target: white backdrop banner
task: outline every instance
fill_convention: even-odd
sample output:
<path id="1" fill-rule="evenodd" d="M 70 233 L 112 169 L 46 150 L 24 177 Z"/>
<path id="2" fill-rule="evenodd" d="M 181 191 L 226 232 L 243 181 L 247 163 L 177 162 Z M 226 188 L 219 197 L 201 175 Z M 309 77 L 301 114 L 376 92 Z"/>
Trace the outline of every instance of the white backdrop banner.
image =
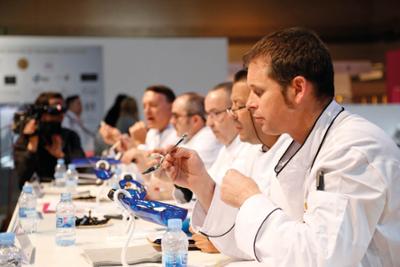
<path id="1" fill-rule="evenodd" d="M 98 46 L 32 45 L 34 46 L 2 45 L 0 49 L 0 103 L 32 103 L 40 93 L 46 91 L 56 91 L 61 93 L 65 97 L 76 94 L 80 95 L 83 106 L 82 118 L 85 125 L 94 132 L 104 113 L 103 65 L 102 60 L 102 47 Z"/>

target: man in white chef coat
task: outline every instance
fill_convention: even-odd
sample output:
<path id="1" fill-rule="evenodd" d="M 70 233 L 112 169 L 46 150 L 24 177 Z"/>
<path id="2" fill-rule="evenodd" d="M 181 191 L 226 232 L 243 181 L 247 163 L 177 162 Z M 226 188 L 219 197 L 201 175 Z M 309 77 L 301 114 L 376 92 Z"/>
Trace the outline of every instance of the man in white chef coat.
<path id="1" fill-rule="evenodd" d="M 99 131 L 105 143 L 112 145 L 118 142 L 122 142 L 124 145 L 119 147 L 124 153 L 123 161 L 130 162 L 132 155 L 137 153 L 137 149 L 144 151 L 150 151 L 156 149 L 165 147 L 174 144 L 178 139 L 175 129 L 170 123 L 172 112 L 172 105 L 175 99 L 175 93 L 169 87 L 162 85 L 154 85 L 146 88 L 142 100 L 143 109 L 145 121 L 140 121 L 131 126 L 129 130 L 130 136 L 123 136 L 119 130 L 104 123 L 100 127 Z"/>
<path id="2" fill-rule="evenodd" d="M 210 127 L 206 126 L 206 115 L 204 105 L 204 97 L 194 92 L 189 92 L 181 95 L 176 98 L 172 106 L 172 114 L 170 122 L 177 132 L 178 136 L 182 136 L 183 134 L 187 134 L 186 138 L 180 146 L 195 150 L 206 165 L 206 168 L 210 168 L 217 156 L 222 144 L 217 140 Z"/>
<path id="3" fill-rule="evenodd" d="M 334 93 L 332 61 L 328 50 L 315 33 L 304 29 L 292 28 L 272 33 L 261 40 L 245 55 L 245 63 L 248 67 L 248 84 L 253 92 L 246 106 L 254 110 L 253 118 L 262 125 L 263 132 L 270 134 L 290 134 L 294 141 L 279 155 L 275 158 L 276 164 L 265 176 L 272 180 L 268 190 L 263 191 L 254 180 L 232 169 L 225 175 L 221 188 L 221 199 L 213 198 L 215 184 L 198 162 L 198 155 L 180 148 L 165 158 L 164 167 L 177 184 L 191 188 L 196 194 L 206 220 L 217 220 L 224 215 L 218 207 L 221 201 L 240 209 L 234 218 L 233 238 L 225 240 L 227 246 L 244 252 L 241 258 L 257 260 L 267 266 L 400 266 L 400 151 L 391 139 L 379 128 L 361 117 L 351 114 L 333 100 Z M 227 226 L 219 223 L 221 229 Z"/>
<path id="4" fill-rule="evenodd" d="M 118 139 L 122 144 L 119 148 L 122 153 L 121 162 L 125 164 L 130 164 L 134 160 L 139 171 L 136 176 L 140 176 L 140 173 L 149 167 L 152 163 L 148 156 L 155 149 L 159 149 L 164 148 L 177 142 L 178 138 L 176 131 L 170 122 L 172 114 L 172 105 L 175 99 L 175 94 L 170 88 L 162 85 L 154 85 L 145 89 L 142 101 L 143 109 L 145 118 L 145 122 L 141 121 L 136 123 L 129 128 L 130 137 L 122 136 Z M 148 178 L 144 176 L 143 178 Z"/>
<path id="5" fill-rule="evenodd" d="M 234 79 L 231 96 L 231 106 L 227 111 L 233 121 L 235 128 L 239 132 L 240 142 L 244 148 L 240 150 L 240 153 L 235 155 L 236 159 L 232 162 L 221 160 L 222 164 L 213 165 L 214 172 L 207 171 L 217 184 L 220 185 L 224 176 L 228 169 L 233 168 L 248 176 L 252 177 L 258 184 L 260 188 L 267 189 L 269 185 L 269 179 L 265 179 L 265 173 L 270 167 L 274 155 L 280 147 L 289 145 L 291 138 L 286 135 L 281 138 L 276 146 L 274 145 L 278 140 L 279 136 L 272 135 L 268 135 L 262 132 L 260 124 L 255 123 L 251 115 L 251 110 L 246 109 L 246 103 L 250 94 L 250 89 L 247 85 L 247 70 L 240 70 L 234 75 Z M 192 218 L 192 228 L 208 237 L 224 254 L 236 257 L 240 257 L 242 253 L 239 249 L 234 249 L 230 246 L 226 247 L 226 239 L 231 239 L 234 234 L 233 227 L 234 222 L 231 218 L 235 218 L 238 209 L 220 201 L 219 209 L 224 211 L 222 217 L 217 221 L 212 219 L 214 216 L 208 216 L 211 220 L 204 221 L 204 216 L 201 211 L 202 209 L 199 203 L 194 207 L 194 216 Z M 196 245 L 206 252 L 214 252 L 210 243 L 194 234 L 192 239 L 196 240 Z M 220 198 L 220 193 L 218 185 L 214 191 L 214 198 Z M 220 223 L 225 224 L 225 229 L 218 226 L 214 227 Z"/>
<path id="6" fill-rule="evenodd" d="M 229 115 L 227 111 L 231 106 L 232 82 L 225 82 L 217 85 L 208 92 L 205 98 L 204 103 L 207 127 L 211 129 L 214 136 L 224 146 L 215 154 L 211 167 L 203 155 L 196 150 L 196 147 L 187 146 L 185 147 L 196 151 L 203 163 L 212 178 L 217 179 L 221 181 L 226 171 L 231 167 L 232 163 L 242 155 L 242 159 L 249 156 L 247 153 L 245 154 L 241 152 L 248 147 L 248 144 L 241 142 L 238 136 L 238 131 L 235 126 L 233 118 Z M 207 142 L 213 139 L 208 138 L 203 145 L 207 147 Z M 176 193 L 174 198 L 180 201 L 181 199 Z"/>
<path id="7" fill-rule="evenodd" d="M 180 146 L 191 149 L 197 152 L 208 170 L 215 161 L 222 146 L 222 145 L 217 139 L 210 127 L 206 126 L 206 115 L 204 101 L 205 97 L 193 92 L 188 92 L 177 97 L 173 103 L 172 108 L 172 114 L 170 122 L 173 126 L 179 136 L 186 134 L 187 136 Z M 181 190 L 176 190 L 174 195 L 176 200 L 183 203 L 190 201 L 192 197 L 192 193 L 186 189 L 178 188 Z M 155 177 L 151 178 L 155 181 L 151 183 L 156 186 L 161 180 Z M 162 177 L 162 171 L 160 174 Z"/>

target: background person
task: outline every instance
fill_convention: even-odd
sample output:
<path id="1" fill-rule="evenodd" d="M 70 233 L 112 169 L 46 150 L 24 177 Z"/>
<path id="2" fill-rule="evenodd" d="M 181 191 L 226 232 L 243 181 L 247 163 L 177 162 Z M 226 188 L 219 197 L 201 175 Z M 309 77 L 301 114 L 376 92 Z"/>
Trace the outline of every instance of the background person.
<path id="1" fill-rule="evenodd" d="M 134 124 L 139 121 L 138 109 L 136 101 L 133 97 L 132 97 L 127 96 L 121 103 L 120 111 L 118 119 L 115 126 L 122 134 L 128 134 L 129 132 L 129 128 Z"/>
<path id="2" fill-rule="evenodd" d="M 107 133 L 111 127 L 115 128 L 117 122 L 120 114 L 121 104 L 124 99 L 128 96 L 124 94 L 118 94 L 114 101 L 113 105 L 111 107 L 107 112 L 103 119 L 104 123 L 100 123 L 98 131 L 96 133 L 94 143 L 94 152 L 96 156 L 101 156 L 107 153 L 107 151 L 110 147 L 121 134 L 116 130 L 114 132 L 115 137 L 111 134 Z M 111 135 L 111 137 L 108 136 Z"/>
<path id="3" fill-rule="evenodd" d="M 176 130 L 178 135 L 180 136 L 186 133 L 188 136 L 186 140 L 181 146 L 191 149 L 197 152 L 208 170 L 215 161 L 221 148 L 221 143 L 216 138 L 212 131 L 206 124 L 205 101 L 203 97 L 195 93 L 187 93 L 178 97 L 173 103 L 172 112 L 171 123 Z M 192 193 L 189 189 L 176 186 L 176 190 L 174 192 L 174 199 L 181 203 L 190 201 L 192 198 Z"/>
<path id="4" fill-rule="evenodd" d="M 36 119 L 30 119 L 24 127 L 14 146 L 15 175 L 19 181 L 20 187 L 36 173 L 39 177 L 41 181 L 49 181 L 53 179 L 54 169 L 58 158 L 64 158 L 66 163 L 69 164 L 73 158 L 79 158 L 84 157 L 84 153 L 81 147 L 79 136 L 73 131 L 61 127 L 64 115 L 62 94 L 54 92 L 46 92 L 40 94 L 34 103 L 36 108 L 40 111 L 40 116 Z"/>
<path id="5" fill-rule="evenodd" d="M 147 160 L 147 158 L 150 152 L 155 149 L 161 149 L 174 144 L 178 139 L 176 131 L 170 123 L 172 112 L 172 104 L 175 99 L 175 93 L 169 88 L 162 85 L 155 86 L 151 86 L 146 89 L 142 100 L 144 111 L 145 121 L 136 122 L 130 129 L 130 138 L 125 145 L 122 139 L 124 154 L 123 152 L 122 162 L 126 164 L 130 163 L 135 160 L 140 171 L 142 171 L 148 167 L 151 162 Z"/>
<path id="6" fill-rule="evenodd" d="M 84 124 L 81 117 L 83 110 L 82 103 L 79 95 L 74 95 L 67 97 L 65 101 L 67 110 L 64 116 L 62 124 L 63 127 L 72 130 L 77 133 L 80 138 L 82 146 L 84 151 L 93 153 L 94 147 L 94 139 L 95 133 L 88 129 Z"/>

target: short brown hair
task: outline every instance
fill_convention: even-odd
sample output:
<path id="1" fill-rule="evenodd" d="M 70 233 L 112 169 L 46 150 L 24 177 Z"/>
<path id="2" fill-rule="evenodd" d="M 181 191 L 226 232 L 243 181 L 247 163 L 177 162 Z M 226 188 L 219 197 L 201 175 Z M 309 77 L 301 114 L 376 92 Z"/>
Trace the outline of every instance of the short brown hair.
<path id="1" fill-rule="evenodd" d="M 173 91 L 173 90 L 166 86 L 162 85 L 154 85 L 147 87 L 145 90 L 145 92 L 152 91 L 152 92 L 164 95 L 168 103 L 173 103 L 176 97 Z"/>
<path id="2" fill-rule="evenodd" d="M 247 69 L 242 69 L 238 71 L 237 71 L 234 76 L 233 81 L 234 84 L 238 82 L 244 81 L 245 83 L 247 80 Z"/>
<path id="3" fill-rule="evenodd" d="M 80 96 L 78 95 L 71 95 L 73 96 L 68 96 L 65 100 L 65 104 L 67 109 L 69 109 L 72 104 L 75 100 L 80 99 Z"/>
<path id="4" fill-rule="evenodd" d="M 203 96 L 197 93 L 193 92 L 187 92 L 177 97 L 180 98 L 185 98 L 186 104 L 185 108 L 188 115 L 198 115 L 205 120 L 205 117 L 204 98 Z"/>
<path id="5" fill-rule="evenodd" d="M 220 83 L 216 85 L 210 90 L 208 91 L 210 92 L 220 90 L 224 90 L 230 97 L 232 90 L 232 86 L 233 86 L 232 82 L 223 82 L 221 83 Z"/>
<path id="6" fill-rule="evenodd" d="M 212 92 L 222 90 L 226 95 L 226 103 L 228 107 L 232 104 L 231 103 L 230 96 L 231 96 L 233 83 L 231 82 L 222 82 L 224 83 L 220 83 L 215 86 L 210 90 L 209 89 L 209 93 Z"/>
<path id="7" fill-rule="evenodd" d="M 312 31 L 301 28 L 289 28 L 269 34 L 256 43 L 243 57 L 244 65 L 248 66 L 251 61 L 261 58 L 265 59 L 271 65 L 269 77 L 276 81 L 285 89 L 291 82 L 294 77 L 300 75 L 313 83 L 315 87 L 315 93 L 318 98 L 332 98 L 334 95 L 334 74 L 332 61 L 328 49 L 317 35 Z"/>

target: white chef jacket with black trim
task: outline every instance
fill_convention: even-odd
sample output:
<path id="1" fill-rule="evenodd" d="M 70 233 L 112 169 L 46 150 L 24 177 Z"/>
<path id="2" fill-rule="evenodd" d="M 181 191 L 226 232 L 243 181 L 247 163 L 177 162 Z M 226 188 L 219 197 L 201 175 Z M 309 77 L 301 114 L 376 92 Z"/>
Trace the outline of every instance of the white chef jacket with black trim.
<path id="1" fill-rule="evenodd" d="M 246 200 L 235 217 L 235 243 L 226 239 L 224 250 L 238 249 L 251 259 L 260 261 L 265 266 L 378 266 L 400 266 L 400 151 L 389 137 L 379 128 L 362 118 L 345 111 L 333 100 L 318 119 L 307 139 L 297 152 L 287 157 L 287 152 L 269 174 L 271 178 L 271 184 L 265 191 Z M 217 214 L 208 212 L 206 221 L 211 221 L 219 218 Z M 214 198 L 210 210 L 221 204 L 221 200 Z"/>

